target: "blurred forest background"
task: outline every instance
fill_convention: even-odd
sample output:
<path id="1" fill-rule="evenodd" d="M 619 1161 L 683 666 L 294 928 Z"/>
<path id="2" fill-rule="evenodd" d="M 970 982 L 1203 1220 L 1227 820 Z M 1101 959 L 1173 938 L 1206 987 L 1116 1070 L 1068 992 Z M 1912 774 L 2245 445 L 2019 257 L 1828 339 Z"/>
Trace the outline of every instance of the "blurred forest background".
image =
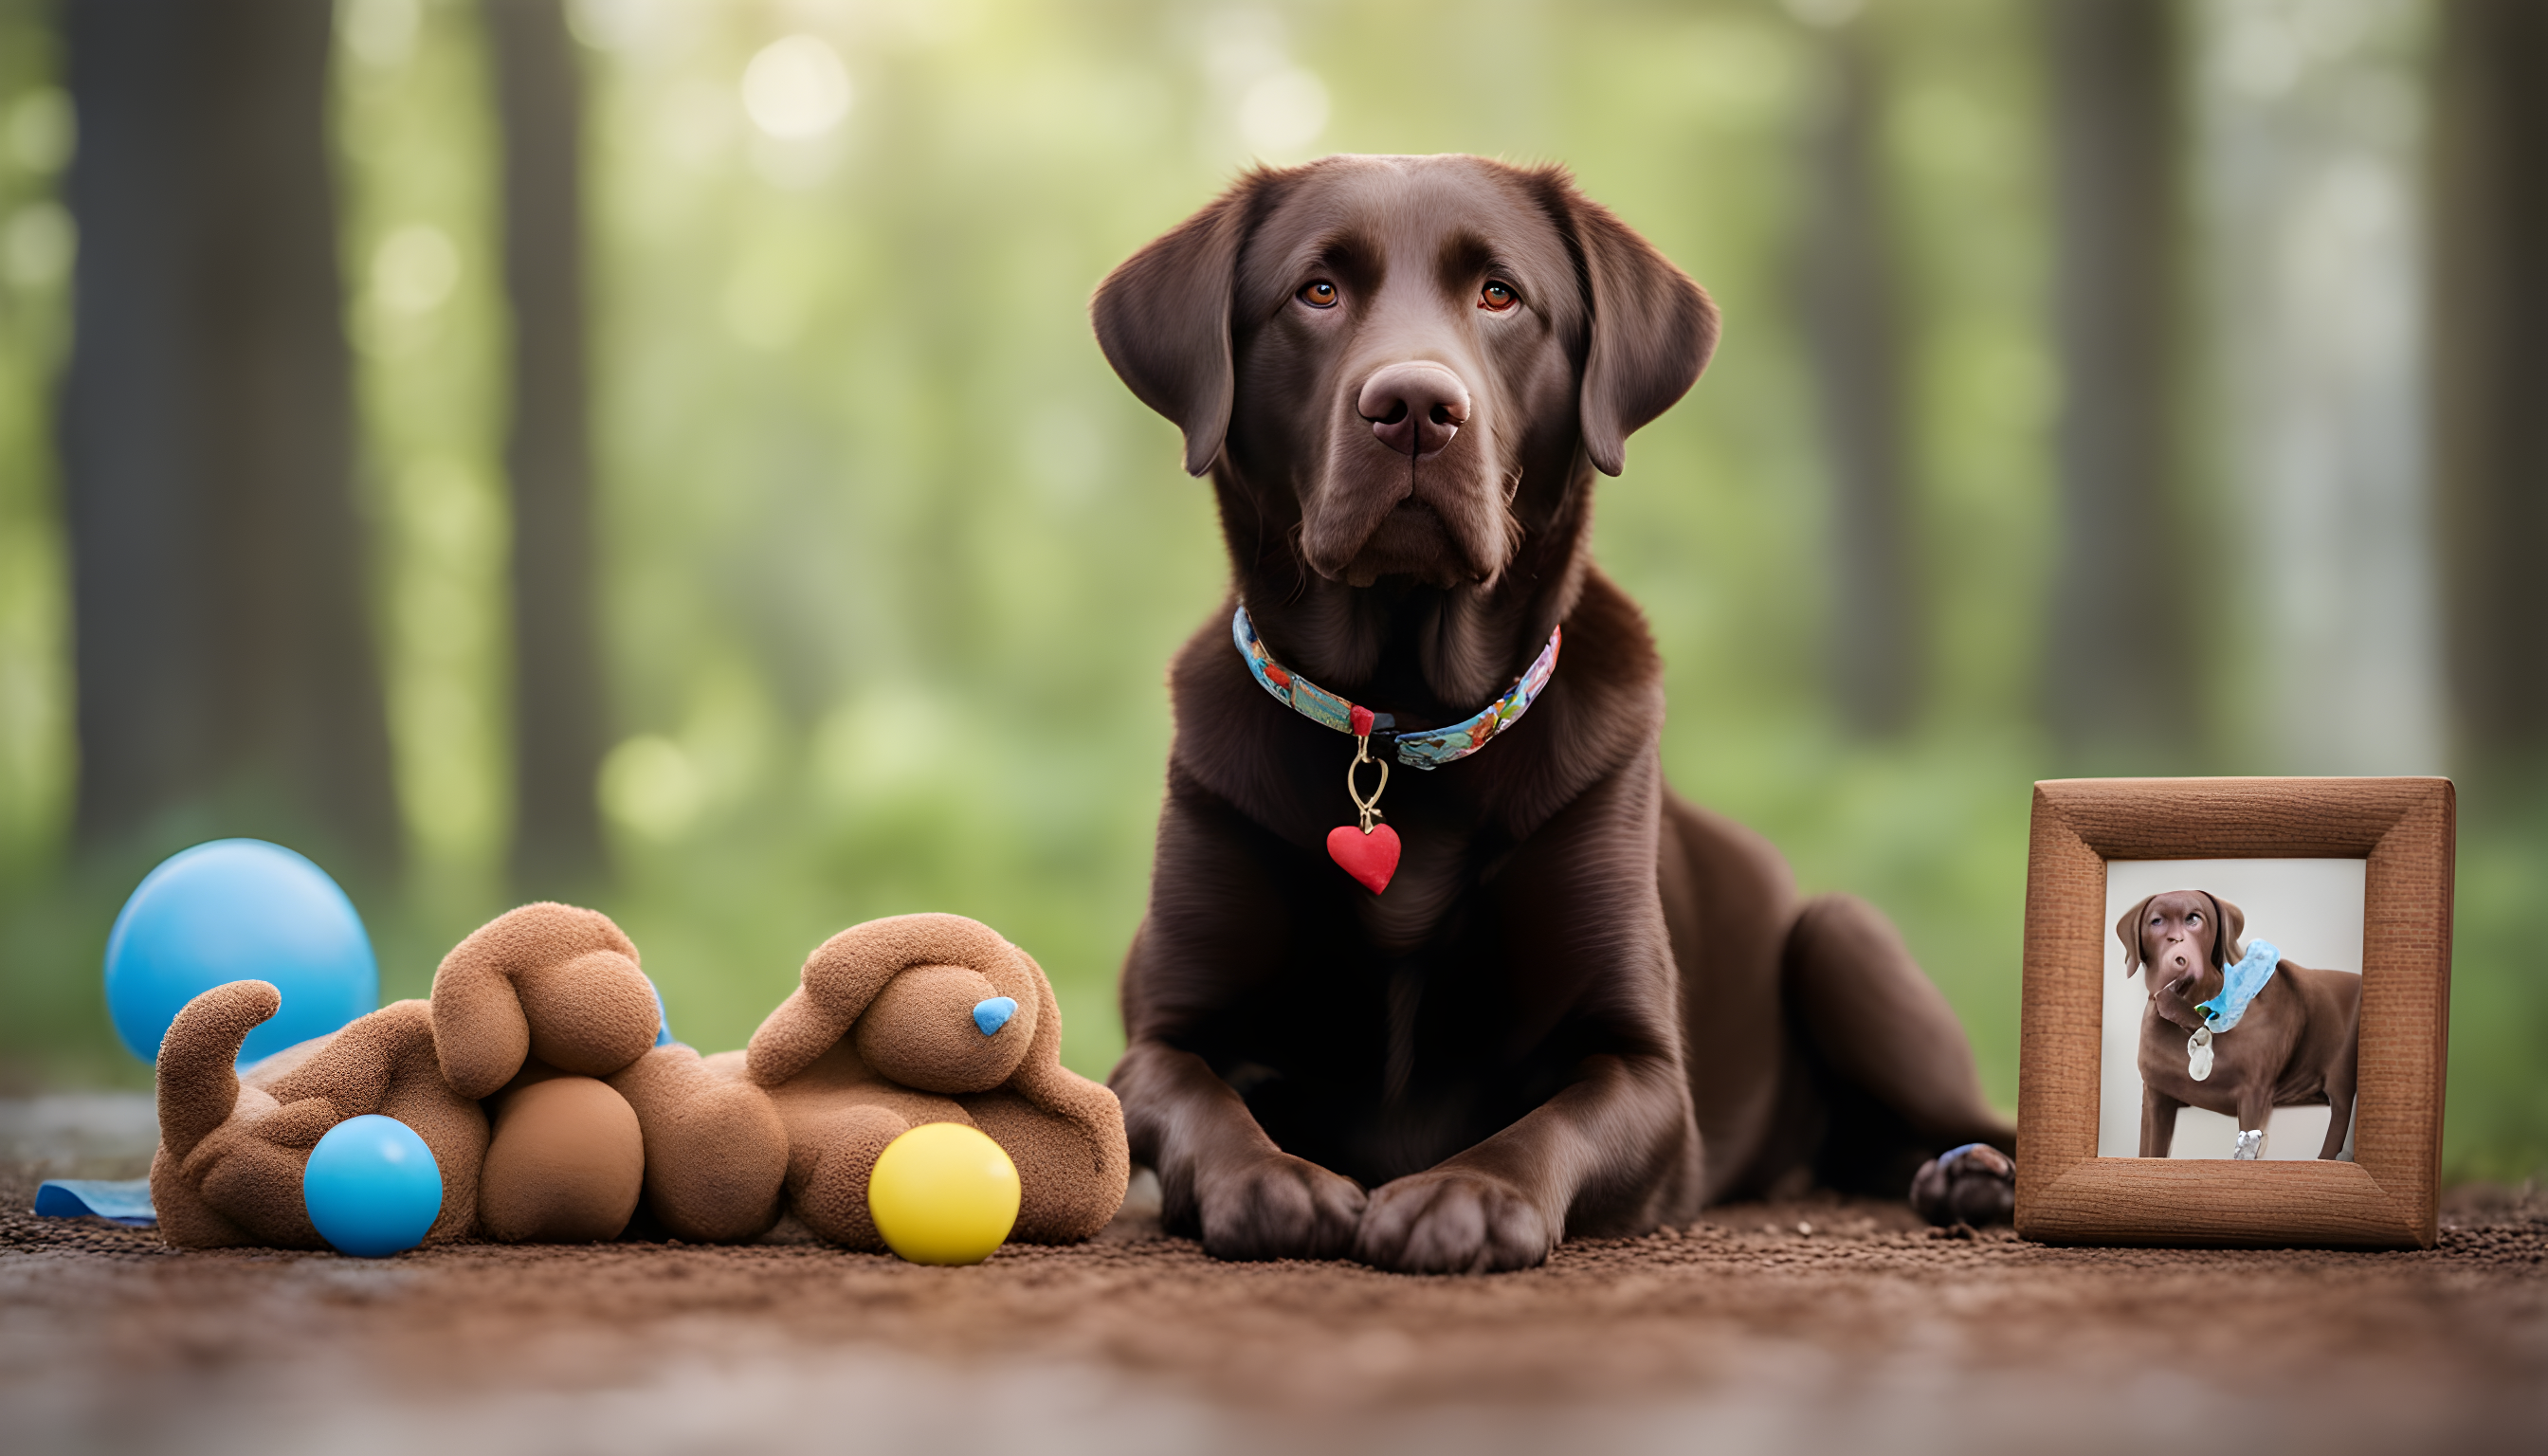
<path id="1" fill-rule="evenodd" d="M 1095 281 L 1257 158 L 1448 149 L 1561 162 L 1715 294 L 1728 323 L 1717 363 L 1601 491 L 1597 552 L 1646 606 L 1672 671 L 1666 764 L 1680 789 L 1768 832 L 1810 887 L 1857 890 L 1892 913 L 1971 1029 L 1991 1095 L 2012 1108 L 2030 782 L 2082 773 L 2453 774 L 2463 794 L 2447 1165 L 2454 1176 L 2524 1176 L 2548 1162 L 2548 9 L 2519 0 L 0 0 L 0 1091 L 148 1083 L 108 1031 L 99 956 L 121 897 L 165 853 L 215 835 L 257 834 L 307 851 L 344 881 L 377 938 L 386 995 L 421 995 L 440 953 L 483 918 L 530 895 L 595 903 L 632 932 L 685 1041 L 738 1046 L 823 936 L 865 917 L 928 908 L 977 915 L 1036 953 L 1060 988 L 1073 1066 L 1103 1076 L 1121 1045 L 1112 982 L 1142 903 L 1168 731 L 1162 666 L 1226 582 L 1207 491 L 1178 472 L 1176 435 L 1116 384 L 1084 322 Z"/>

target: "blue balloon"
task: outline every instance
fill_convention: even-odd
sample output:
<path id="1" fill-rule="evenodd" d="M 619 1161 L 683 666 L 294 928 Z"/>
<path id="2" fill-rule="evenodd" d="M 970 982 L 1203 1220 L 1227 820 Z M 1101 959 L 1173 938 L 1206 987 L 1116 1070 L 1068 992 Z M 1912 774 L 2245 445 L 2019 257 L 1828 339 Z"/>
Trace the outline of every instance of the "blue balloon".
<path id="1" fill-rule="evenodd" d="M 360 1257 L 384 1257 L 417 1246 L 441 1211 L 443 1188 L 437 1163 L 421 1136 L 394 1118 L 365 1114 L 336 1125 L 319 1139 L 307 1162 L 303 1182 L 305 1206 L 319 1233 L 340 1252 Z"/>
<path id="2" fill-rule="evenodd" d="M 121 1040 L 137 1057 L 153 1062 L 167 1029 L 187 1002 L 211 987 L 244 978 L 274 983 L 283 996 L 278 1014 L 248 1034 L 239 1056 L 242 1063 L 331 1032 L 378 1008 L 378 966 L 361 919 L 340 887 L 318 865 L 288 849 L 256 840 L 232 839 L 198 845 L 169 858 L 142 879 L 116 919 L 105 954 L 105 986 L 110 1013 Z"/>

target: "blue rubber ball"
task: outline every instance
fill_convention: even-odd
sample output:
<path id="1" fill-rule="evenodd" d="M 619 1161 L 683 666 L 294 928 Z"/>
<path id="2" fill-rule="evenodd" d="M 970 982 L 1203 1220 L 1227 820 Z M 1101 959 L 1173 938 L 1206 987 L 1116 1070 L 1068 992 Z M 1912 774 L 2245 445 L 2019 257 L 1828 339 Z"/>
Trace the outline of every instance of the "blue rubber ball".
<path id="1" fill-rule="evenodd" d="M 137 1057 L 153 1062 L 167 1029 L 187 1002 L 211 987 L 242 979 L 261 979 L 275 984 L 283 997 L 278 1014 L 248 1034 L 239 1056 L 243 1063 L 331 1032 L 378 1008 L 378 966 L 362 922 L 343 890 L 318 864 L 287 849 L 257 840 L 233 839 L 201 844 L 171 857 L 147 874 L 127 901 L 111 932 L 105 958 L 105 984 L 110 1013 L 121 1040 Z"/>
<path id="2" fill-rule="evenodd" d="M 418 1245 L 441 1212 L 443 1187 L 437 1163 L 421 1136 L 394 1118 L 365 1114 L 336 1125 L 319 1139 L 309 1159 L 303 1179 L 305 1206 L 319 1233 L 340 1252 L 360 1257 L 385 1257 Z"/>

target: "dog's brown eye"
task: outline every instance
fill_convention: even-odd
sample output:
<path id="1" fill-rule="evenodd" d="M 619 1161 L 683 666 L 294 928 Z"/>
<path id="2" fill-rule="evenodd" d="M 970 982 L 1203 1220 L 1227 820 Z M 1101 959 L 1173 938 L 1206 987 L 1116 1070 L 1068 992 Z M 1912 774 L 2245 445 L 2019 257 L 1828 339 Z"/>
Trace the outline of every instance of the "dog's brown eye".
<path id="1" fill-rule="evenodd" d="M 1490 312 L 1504 312 L 1519 302 L 1516 293 L 1507 285 L 1500 281 L 1490 281 L 1482 289 L 1479 301 L 1479 307 Z"/>
<path id="2" fill-rule="evenodd" d="M 1320 280 L 1306 285 L 1296 296 L 1303 302 L 1315 308 L 1324 309 L 1333 307 L 1338 301 L 1339 296 L 1337 288 L 1330 281 Z"/>

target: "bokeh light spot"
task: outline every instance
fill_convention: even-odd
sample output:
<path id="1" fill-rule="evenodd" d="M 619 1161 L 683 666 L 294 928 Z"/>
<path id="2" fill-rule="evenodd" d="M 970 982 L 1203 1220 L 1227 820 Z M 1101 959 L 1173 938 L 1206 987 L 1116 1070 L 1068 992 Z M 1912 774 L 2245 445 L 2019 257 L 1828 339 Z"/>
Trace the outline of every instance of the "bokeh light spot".
<path id="1" fill-rule="evenodd" d="M 76 251 L 76 230 L 66 210 L 51 201 L 38 201 L 21 208 L 10 217 L 0 239 L 0 265 L 4 265 L 9 282 L 22 289 L 37 290 L 58 285 L 68 273 Z"/>
<path id="2" fill-rule="evenodd" d="M 376 298 L 385 309 L 396 314 L 415 316 L 432 312 L 450 299 L 459 279 L 460 259 L 451 238 L 441 228 L 428 225 L 410 225 L 392 231 L 374 255 L 371 281 Z"/>
<path id="3" fill-rule="evenodd" d="M 1785 10 L 1798 21 L 1818 29 L 1836 29 L 1855 20 L 1865 7 L 1865 0 L 1785 0 Z"/>
<path id="4" fill-rule="evenodd" d="M 612 819 L 644 838 L 662 843 L 677 839 L 695 820 L 705 801 L 705 785 L 689 758 L 679 745 L 664 736 L 648 734 L 628 739 L 609 752 L 600 770 L 599 796 L 603 809 Z"/>
<path id="5" fill-rule="evenodd" d="M 22 166 L 36 173 L 51 173 L 67 162 L 75 144 L 75 116 L 66 94 L 56 87 L 41 87 L 29 90 L 10 106 L 5 127 L 8 150 Z"/>
<path id="6" fill-rule="evenodd" d="M 388 71 L 405 65 L 414 53 L 420 20 L 419 0 L 340 0 L 337 17 L 337 33 L 348 50 L 365 64 Z"/>
<path id="7" fill-rule="evenodd" d="M 747 65 L 741 84 L 746 114 L 763 133 L 782 140 L 820 136 L 838 126 L 852 107 L 853 93 L 849 75 L 837 51 L 822 38 L 802 34 L 782 38 L 760 50 Z"/>
<path id="8" fill-rule="evenodd" d="M 1293 68 L 1275 72 L 1251 85 L 1240 104 L 1236 120 L 1242 136 L 1250 146 L 1273 159 L 1292 157 L 1316 142 L 1326 127 L 1329 108 L 1327 89 L 1317 75 L 1305 69 Z"/>

